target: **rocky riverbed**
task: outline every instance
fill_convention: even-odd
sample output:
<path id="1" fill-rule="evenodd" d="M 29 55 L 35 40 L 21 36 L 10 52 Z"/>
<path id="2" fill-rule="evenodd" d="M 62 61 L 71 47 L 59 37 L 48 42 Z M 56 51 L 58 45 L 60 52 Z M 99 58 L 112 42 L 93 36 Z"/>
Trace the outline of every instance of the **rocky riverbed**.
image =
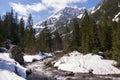
<path id="1" fill-rule="evenodd" d="M 52 67 L 49 63 L 49 65 L 47 64 L 48 65 L 44 65 L 53 59 L 50 58 L 48 59 L 46 59 L 42 61 L 37 61 L 32 63 L 28 63 L 26 66 L 29 70 L 30 68 L 32 72 L 27 78 L 27 80 L 120 80 L 120 75 L 98 75 L 87 73 L 74 73 L 60 70 L 56 70 L 58 69 Z"/>

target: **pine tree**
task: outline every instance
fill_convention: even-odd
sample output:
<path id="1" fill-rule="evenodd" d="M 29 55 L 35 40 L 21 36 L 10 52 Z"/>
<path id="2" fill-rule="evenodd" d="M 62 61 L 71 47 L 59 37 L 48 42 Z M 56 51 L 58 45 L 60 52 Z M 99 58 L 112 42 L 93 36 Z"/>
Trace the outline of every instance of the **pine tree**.
<path id="1" fill-rule="evenodd" d="M 51 52 L 52 50 L 52 41 L 51 34 L 48 28 L 46 26 L 42 31 L 37 39 L 37 47 L 38 51 L 45 52 Z"/>
<path id="2" fill-rule="evenodd" d="M 119 23 L 116 22 L 112 22 L 112 47 L 114 51 L 119 52 L 120 52 L 120 46 L 119 48 L 120 44 L 120 28 Z"/>
<path id="3" fill-rule="evenodd" d="M 52 40 L 50 31 L 47 26 L 44 31 L 45 31 L 45 35 L 46 39 L 45 42 L 46 40 L 47 49 L 46 47 L 47 51 L 51 52 L 52 50 Z"/>
<path id="4" fill-rule="evenodd" d="M 58 34 L 58 30 L 57 29 L 54 33 L 54 37 L 52 41 L 53 41 L 53 49 L 56 50 L 62 50 L 63 49 L 63 45 L 62 40 L 59 33 Z"/>
<path id="5" fill-rule="evenodd" d="M 36 46 L 35 48 L 36 44 L 35 34 L 35 30 L 32 28 L 33 24 L 32 15 L 30 14 L 28 18 L 27 27 L 26 26 L 25 34 L 23 40 L 24 41 L 23 44 L 25 51 L 30 54 L 35 54 L 36 52 Z"/>
<path id="6" fill-rule="evenodd" d="M 18 29 L 19 26 L 18 21 L 18 17 L 17 12 L 14 17 L 13 12 L 11 12 L 11 17 L 12 15 L 11 20 L 12 20 L 11 23 L 11 38 L 10 38 L 13 42 L 14 44 L 18 44 L 19 42 Z"/>
<path id="7" fill-rule="evenodd" d="M 24 26 L 25 26 L 23 18 L 20 19 L 19 28 L 19 36 L 21 39 L 24 35 Z"/>
<path id="8" fill-rule="evenodd" d="M 110 24 L 108 20 L 108 23 L 103 17 L 103 20 L 98 24 L 100 25 L 98 31 L 99 29 L 99 37 L 101 48 L 99 48 L 103 51 L 110 50 L 112 47 L 112 27 L 109 25 L 107 24 Z"/>
<path id="9" fill-rule="evenodd" d="M 65 51 L 68 50 L 71 43 L 71 35 L 70 30 L 67 24 L 66 23 L 65 29 L 65 33 L 64 31 L 65 35 L 61 37 L 63 38 L 63 47 Z"/>
<path id="10" fill-rule="evenodd" d="M 77 18 L 74 18 L 73 21 L 73 26 L 72 39 L 71 46 L 70 46 L 72 50 L 78 50 L 81 44 L 80 43 L 81 39 L 79 38 L 81 37 L 80 34 L 80 30 L 79 23 Z"/>
<path id="11" fill-rule="evenodd" d="M 98 50 L 98 45 L 99 43 L 97 35 L 99 35 L 97 33 L 97 29 L 95 21 L 88 15 L 87 10 L 84 15 L 85 15 L 81 22 L 81 43 L 82 51 L 83 53 L 94 52 L 95 54 L 96 50 Z"/>
<path id="12" fill-rule="evenodd" d="M 3 24 L 2 26 L 3 22 L 0 15 L 0 46 L 1 46 L 4 40 L 3 37 Z"/>
<path id="13" fill-rule="evenodd" d="M 24 42 L 23 39 L 25 32 L 24 26 L 25 26 L 23 18 L 20 19 L 20 20 L 18 33 L 20 42 L 21 47 L 23 43 Z"/>

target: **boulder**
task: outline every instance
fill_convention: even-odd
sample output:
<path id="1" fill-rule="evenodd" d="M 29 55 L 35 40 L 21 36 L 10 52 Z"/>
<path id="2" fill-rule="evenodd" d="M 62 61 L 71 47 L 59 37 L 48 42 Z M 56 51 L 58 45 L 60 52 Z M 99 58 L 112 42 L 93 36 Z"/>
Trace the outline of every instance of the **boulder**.
<path id="1" fill-rule="evenodd" d="M 14 59 L 22 65 L 24 61 L 23 56 L 23 54 L 21 48 L 15 45 L 11 45 L 9 50 L 8 50 L 10 57 Z"/>

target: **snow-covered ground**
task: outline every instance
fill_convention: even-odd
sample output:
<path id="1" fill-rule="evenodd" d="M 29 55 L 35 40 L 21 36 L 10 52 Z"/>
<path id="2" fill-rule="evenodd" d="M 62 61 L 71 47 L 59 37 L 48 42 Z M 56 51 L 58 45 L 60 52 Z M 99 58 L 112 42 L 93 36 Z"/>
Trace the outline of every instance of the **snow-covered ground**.
<path id="1" fill-rule="evenodd" d="M 75 51 L 73 52 L 72 52 L 64 56 L 60 59 L 54 64 L 54 67 L 58 67 L 58 69 L 66 71 L 70 71 L 76 73 L 88 73 L 90 69 L 93 69 L 93 73 L 96 74 L 106 75 L 107 74 L 120 74 L 120 70 L 113 66 L 113 64 L 114 64 L 118 63 L 113 60 L 106 60 L 102 59 L 102 57 L 98 55 L 94 55 L 90 54 L 83 55 L 83 54 L 76 51 Z"/>
<path id="2" fill-rule="evenodd" d="M 13 59 L 10 58 L 8 53 L 0 53 L 0 80 L 25 80 L 26 76 L 26 69 L 24 68 L 17 62 Z"/>

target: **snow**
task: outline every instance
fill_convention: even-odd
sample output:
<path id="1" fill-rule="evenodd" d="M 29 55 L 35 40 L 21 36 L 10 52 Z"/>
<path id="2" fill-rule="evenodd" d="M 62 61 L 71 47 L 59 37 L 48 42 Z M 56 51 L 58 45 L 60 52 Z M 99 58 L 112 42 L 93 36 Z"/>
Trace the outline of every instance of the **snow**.
<path id="1" fill-rule="evenodd" d="M 23 59 L 24 57 L 24 62 L 33 62 L 33 60 L 40 60 L 46 57 L 48 57 L 52 56 L 51 53 L 43 53 L 39 52 L 41 53 L 34 55 L 24 55 Z"/>
<path id="2" fill-rule="evenodd" d="M 119 17 L 118 16 L 120 15 L 120 11 L 116 16 L 115 14 L 115 17 L 111 20 L 114 21 L 118 22 L 119 21 Z"/>
<path id="3" fill-rule="evenodd" d="M 26 69 L 24 68 L 17 62 L 13 59 L 12 60 L 9 56 L 9 53 L 0 53 L 0 80 L 26 80 L 23 78 L 26 78 Z"/>
<path id="4" fill-rule="evenodd" d="M 80 19 L 83 17 L 83 14 L 80 14 L 80 15 L 76 17 Z"/>
<path id="5" fill-rule="evenodd" d="M 7 70 L 1 70 L 0 68 L 0 80 L 27 80 L 25 79 L 21 77 L 20 77 L 13 72 L 11 72 Z"/>
<path id="6" fill-rule="evenodd" d="M 70 20 L 75 17 L 79 16 L 79 15 L 84 13 L 86 8 L 77 8 L 68 6 L 66 7 L 65 7 L 57 12 L 56 12 L 46 19 L 42 21 L 39 22 L 32 27 L 35 29 L 41 29 L 45 28 L 45 23 L 49 29 L 50 27 L 51 32 L 55 31 L 56 29 L 62 27 L 64 27 L 57 23 L 61 23 L 65 24 Z M 37 36 L 40 32 L 40 31 L 35 35 Z M 56 26 L 57 24 L 57 27 Z"/>
<path id="7" fill-rule="evenodd" d="M 56 13 L 54 14 L 49 17 L 48 18 L 48 19 L 55 18 L 57 21 L 60 17 L 61 16 L 63 15 L 60 13 Z"/>
<path id="8" fill-rule="evenodd" d="M 99 10 L 101 6 L 98 6 L 95 10 L 95 6 L 91 12 L 91 14 L 95 13 L 98 9 Z"/>
<path id="9" fill-rule="evenodd" d="M 59 67 L 57 68 L 61 70 L 70 71 L 76 73 L 88 73 L 90 69 L 93 69 L 93 73 L 96 74 L 106 75 L 107 74 L 120 74 L 120 70 L 113 66 L 113 64 L 115 64 L 117 63 L 113 60 L 106 60 L 102 59 L 102 57 L 98 55 L 94 55 L 90 54 L 83 55 L 83 54 L 76 51 L 72 52 L 64 56 L 60 59 L 54 64 L 54 67 Z"/>

